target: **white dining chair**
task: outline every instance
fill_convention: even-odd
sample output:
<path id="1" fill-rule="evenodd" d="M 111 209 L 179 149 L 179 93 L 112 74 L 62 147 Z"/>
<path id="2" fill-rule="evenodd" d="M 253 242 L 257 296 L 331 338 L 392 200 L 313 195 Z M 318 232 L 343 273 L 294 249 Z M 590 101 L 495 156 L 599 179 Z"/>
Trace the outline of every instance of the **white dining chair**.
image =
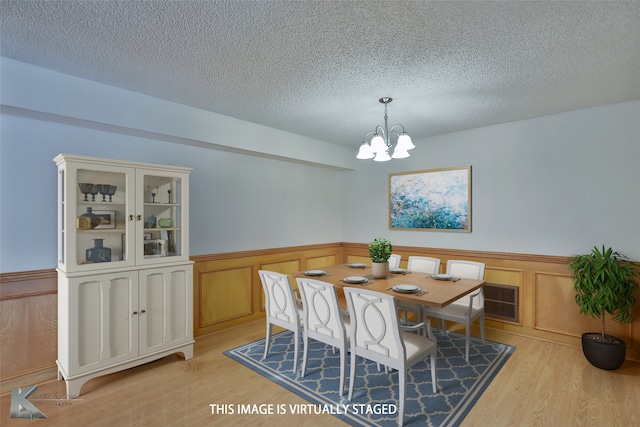
<path id="1" fill-rule="evenodd" d="M 393 296 L 359 288 L 345 286 L 344 290 L 350 317 L 350 329 L 351 333 L 350 348 L 350 374 L 348 399 L 352 401 L 356 378 L 357 358 L 361 357 L 398 371 L 399 392 L 398 407 L 398 425 L 403 425 L 405 404 L 407 372 L 412 366 L 430 356 L 430 363 L 433 393 L 437 393 L 436 363 L 437 343 L 427 324 L 428 337 L 401 330 L 397 315 L 397 307 Z"/>
<path id="2" fill-rule="evenodd" d="M 422 256 L 409 256 L 408 258 L 407 271 L 414 273 L 424 273 L 428 275 L 437 274 L 439 271 L 441 261 L 437 258 L 426 257 Z M 415 313 L 416 319 L 417 319 L 416 323 L 422 323 L 424 318 L 423 313 L 423 306 L 421 305 L 398 301 L 398 305 L 402 312 L 403 320 L 407 325 L 409 324 L 408 313 Z"/>
<path id="3" fill-rule="evenodd" d="M 411 272 L 416 272 L 429 274 L 438 274 L 440 268 L 441 260 L 437 258 L 426 257 L 422 256 L 409 256 L 407 270 Z"/>
<path id="4" fill-rule="evenodd" d="M 294 297 L 294 293 L 287 275 L 271 271 L 263 270 L 259 270 L 259 274 L 262 284 L 265 296 L 266 322 L 266 333 L 265 348 L 263 359 L 267 357 L 271 345 L 272 331 L 272 325 L 277 325 L 294 333 L 294 354 L 293 373 L 297 372 L 297 368 L 299 351 L 299 346 L 302 336 L 303 323 L 302 320 L 303 309 L 301 304 L 297 304 Z"/>
<path id="5" fill-rule="evenodd" d="M 446 320 L 454 321 L 465 325 L 465 360 L 469 362 L 469 355 L 471 323 L 479 318 L 479 323 L 482 342 L 485 343 L 484 318 L 484 301 L 483 288 L 480 289 L 460 298 L 452 303 L 442 308 L 437 308 L 427 307 L 425 311 L 425 316 L 434 317 L 439 330 L 440 329 L 439 322 L 442 321 L 442 328 L 445 334 L 447 333 Z M 478 280 L 484 280 L 485 263 L 468 261 L 461 260 L 448 260 L 446 273 L 454 277 Z"/>
<path id="6" fill-rule="evenodd" d="M 400 266 L 401 259 L 401 255 L 397 254 L 391 254 L 389 260 L 389 267 L 392 268 L 399 268 Z"/>
<path id="7" fill-rule="evenodd" d="M 346 369 L 349 339 L 349 316 L 340 310 L 335 285 L 310 278 L 296 278 L 303 304 L 303 347 L 302 376 L 305 377 L 308 358 L 309 340 L 311 339 L 328 344 L 339 350 L 340 366 L 339 396 L 342 396 L 345 388 Z"/>

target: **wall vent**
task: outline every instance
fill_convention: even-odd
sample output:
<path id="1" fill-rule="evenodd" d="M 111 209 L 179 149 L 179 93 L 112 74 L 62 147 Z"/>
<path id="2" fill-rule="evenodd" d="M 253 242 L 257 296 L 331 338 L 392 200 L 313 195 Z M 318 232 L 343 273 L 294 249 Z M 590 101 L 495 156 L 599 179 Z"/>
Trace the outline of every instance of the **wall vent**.
<path id="1" fill-rule="evenodd" d="M 485 317 L 497 320 L 519 323 L 519 287 L 510 285 L 487 282 L 484 287 L 485 309 Z"/>

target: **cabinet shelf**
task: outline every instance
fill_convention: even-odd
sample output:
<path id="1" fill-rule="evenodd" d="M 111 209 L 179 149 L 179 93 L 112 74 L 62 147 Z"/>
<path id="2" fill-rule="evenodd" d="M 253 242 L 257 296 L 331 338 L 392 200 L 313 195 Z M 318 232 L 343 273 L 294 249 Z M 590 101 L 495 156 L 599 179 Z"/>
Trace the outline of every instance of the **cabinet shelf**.
<path id="1" fill-rule="evenodd" d="M 106 228 L 96 229 L 84 230 L 76 229 L 76 232 L 84 234 L 91 234 L 112 233 L 123 233 L 126 231 L 125 228 L 117 227 L 115 228 Z"/>
<path id="2" fill-rule="evenodd" d="M 179 231 L 182 229 L 179 227 L 173 227 L 165 228 L 157 227 L 155 228 L 144 228 L 144 232 L 147 233 L 152 232 L 171 231 Z"/>
<path id="3" fill-rule="evenodd" d="M 105 201 L 107 202 L 97 201 L 80 201 L 79 200 L 78 205 L 79 206 L 95 207 L 98 206 L 105 209 L 103 210 L 108 210 L 107 208 L 110 206 L 125 206 L 125 204 L 124 203 L 116 202 L 111 202 Z"/>
<path id="4" fill-rule="evenodd" d="M 144 205 L 145 207 L 149 206 L 150 207 L 178 207 L 181 205 L 178 203 L 158 203 L 160 202 L 153 203 L 149 202 L 145 202 Z"/>

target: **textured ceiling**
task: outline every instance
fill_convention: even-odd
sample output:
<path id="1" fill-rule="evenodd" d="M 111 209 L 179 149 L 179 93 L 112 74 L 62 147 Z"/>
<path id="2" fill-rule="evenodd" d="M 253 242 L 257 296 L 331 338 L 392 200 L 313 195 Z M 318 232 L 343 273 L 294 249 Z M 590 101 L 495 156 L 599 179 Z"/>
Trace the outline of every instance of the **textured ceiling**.
<path id="1" fill-rule="evenodd" d="M 3 1 L 0 5 L 2 56 L 110 85 L 342 145 L 357 148 L 364 134 L 383 122 L 384 109 L 377 99 L 386 95 L 395 98 L 389 106 L 389 124 L 402 123 L 414 139 L 454 131 L 640 98 L 640 1 L 502 1 L 498 2 L 354 1 Z"/>

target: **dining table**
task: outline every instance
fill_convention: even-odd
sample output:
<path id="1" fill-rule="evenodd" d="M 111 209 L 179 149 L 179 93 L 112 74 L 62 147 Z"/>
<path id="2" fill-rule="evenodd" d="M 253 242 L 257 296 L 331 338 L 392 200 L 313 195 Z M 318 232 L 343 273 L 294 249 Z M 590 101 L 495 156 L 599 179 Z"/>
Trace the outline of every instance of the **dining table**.
<path id="1" fill-rule="evenodd" d="M 430 307 L 441 308 L 446 306 L 460 298 L 477 290 L 485 284 L 485 280 L 477 280 L 448 276 L 443 274 L 433 275 L 421 272 L 414 272 L 403 269 L 394 269 L 384 278 L 373 278 L 371 265 L 357 263 L 349 264 L 341 264 L 323 267 L 319 269 L 293 272 L 288 275 L 294 278 L 292 283 L 295 287 L 295 278 L 300 277 L 315 279 L 333 284 L 339 289 L 346 287 L 365 287 L 370 290 L 392 295 L 398 300 Z"/>

